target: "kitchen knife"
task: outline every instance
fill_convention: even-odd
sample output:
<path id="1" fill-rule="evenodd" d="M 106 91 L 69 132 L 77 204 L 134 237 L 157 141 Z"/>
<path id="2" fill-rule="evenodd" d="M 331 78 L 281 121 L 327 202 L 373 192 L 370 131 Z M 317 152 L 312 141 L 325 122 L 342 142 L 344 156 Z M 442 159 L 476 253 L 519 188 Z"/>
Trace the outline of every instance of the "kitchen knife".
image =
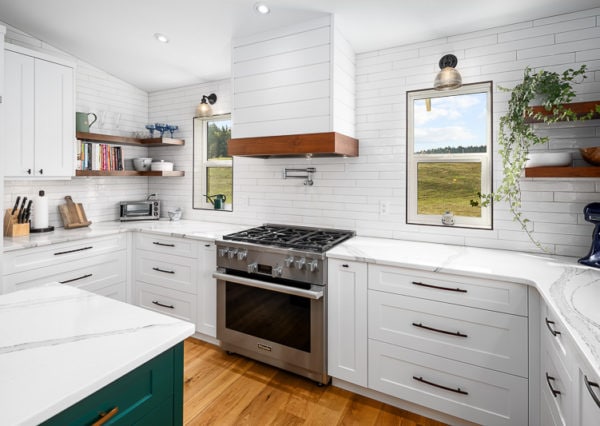
<path id="1" fill-rule="evenodd" d="M 19 204 L 20 198 L 20 196 L 17 196 L 15 204 L 11 212 L 11 216 L 14 215 L 17 210 Z"/>
<path id="2" fill-rule="evenodd" d="M 19 210 L 17 222 L 20 223 L 22 223 L 22 217 L 24 212 L 27 199 L 27 197 L 24 197 L 22 201 L 21 206 Z"/>
<path id="3" fill-rule="evenodd" d="M 24 213 L 23 222 L 21 223 L 28 223 L 29 219 L 30 219 L 32 203 L 33 203 L 33 200 L 29 200 L 29 202 L 26 209 Z"/>

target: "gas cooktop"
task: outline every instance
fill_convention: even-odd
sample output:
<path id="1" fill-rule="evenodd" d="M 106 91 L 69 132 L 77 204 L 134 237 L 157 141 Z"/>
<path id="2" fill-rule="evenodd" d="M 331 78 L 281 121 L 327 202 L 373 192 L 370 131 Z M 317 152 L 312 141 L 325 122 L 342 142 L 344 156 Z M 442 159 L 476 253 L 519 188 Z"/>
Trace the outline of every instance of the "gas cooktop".
<path id="1" fill-rule="evenodd" d="M 234 233 L 223 236 L 223 240 L 242 242 L 272 246 L 283 248 L 289 248 L 323 253 L 338 244 L 355 235 L 354 231 L 344 230 L 282 225 L 270 224 L 265 225 Z"/>

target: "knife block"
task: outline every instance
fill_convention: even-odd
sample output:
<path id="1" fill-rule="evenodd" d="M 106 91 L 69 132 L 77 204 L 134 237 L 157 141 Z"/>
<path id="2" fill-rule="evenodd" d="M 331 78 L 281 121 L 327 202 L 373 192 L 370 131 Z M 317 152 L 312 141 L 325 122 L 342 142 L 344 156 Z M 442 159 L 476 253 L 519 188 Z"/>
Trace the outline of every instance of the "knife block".
<path id="1" fill-rule="evenodd" d="M 18 224 L 18 213 L 11 214 L 11 209 L 7 209 L 5 213 L 4 220 L 4 231 L 3 235 L 7 237 L 11 237 L 24 236 L 29 235 L 30 231 L 30 224 L 26 223 Z"/>

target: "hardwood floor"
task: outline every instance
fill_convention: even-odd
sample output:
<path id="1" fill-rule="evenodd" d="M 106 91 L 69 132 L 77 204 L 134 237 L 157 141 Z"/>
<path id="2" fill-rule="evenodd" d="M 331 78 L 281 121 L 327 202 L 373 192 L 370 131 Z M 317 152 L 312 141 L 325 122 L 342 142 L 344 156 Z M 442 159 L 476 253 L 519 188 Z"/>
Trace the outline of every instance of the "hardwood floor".
<path id="1" fill-rule="evenodd" d="M 191 338 L 184 343 L 184 425 L 355 425 L 444 426 L 441 423 L 332 386 L 318 387 L 313 381 L 237 355 L 229 355 L 216 346 Z"/>

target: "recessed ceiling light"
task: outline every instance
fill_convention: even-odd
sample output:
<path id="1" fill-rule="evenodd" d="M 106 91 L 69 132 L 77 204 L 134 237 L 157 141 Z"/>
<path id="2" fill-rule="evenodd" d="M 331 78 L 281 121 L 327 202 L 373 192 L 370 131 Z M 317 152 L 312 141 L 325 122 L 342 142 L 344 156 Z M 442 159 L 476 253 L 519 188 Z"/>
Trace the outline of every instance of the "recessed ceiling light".
<path id="1" fill-rule="evenodd" d="M 155 33 L 154 36 L 156 39 L 157 40 L 162 43 L 167 43 L 169 42 L 169 38 L 165 35 L 160 33 Z"/>
<path id="2" fill-rule="evenodd" d="M 270 11 L 270 9 L 266 4 L 262 3 L 256 3 L 254 6 L 256 12 L 264 15 L 269 13 Z"/>

